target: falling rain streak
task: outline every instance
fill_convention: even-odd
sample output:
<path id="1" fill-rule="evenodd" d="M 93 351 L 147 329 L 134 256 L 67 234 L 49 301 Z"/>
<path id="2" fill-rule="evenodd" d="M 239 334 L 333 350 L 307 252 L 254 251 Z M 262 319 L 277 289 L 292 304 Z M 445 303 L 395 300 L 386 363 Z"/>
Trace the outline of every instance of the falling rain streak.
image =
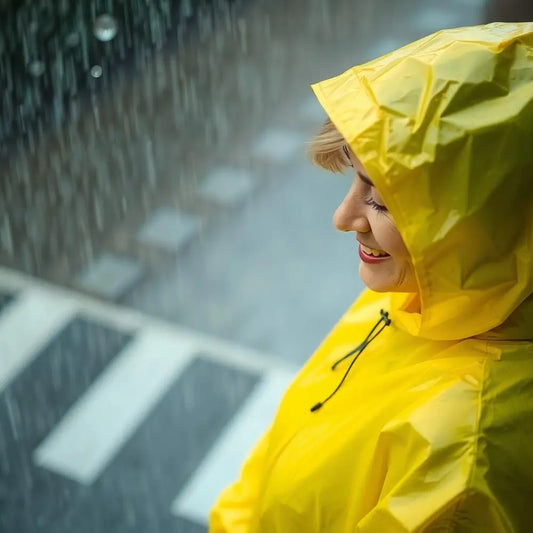
<path id="1" fill-rule="evenodd" d="M 32 273 L 64 281 L 66 276 L 72 276 L 89 258 L 83 250 L 92 250 L 106 228 L 123 220 L 128 207 L 155 201 L 154 187 L 161 162 L 157 160 L 152 138 L 156 124 L 152 119 L 158 99 L 169 96 L 173 102 L 171 116 L 176 116 L 176 127 L 164 120 L 166 128 L 175 128 L 191 113 L 198 115 L 198 102 L 192 80 L 182 72 L 178 81 L 174 69 L 183 70 L 180 55 L 188 34 L 201 27 L 203 32 L 214 30 L 214 11 L 219 12 L 222 21 L 232 16 L 233 2 L 223 3 L 216 7 L 210 2 L 182 2 L 133 0 L 129 2 L 92 1 L 81 3 L 44 0 L 37 3 L 23 2 L 7 6 L 0 21 L 0 80 L 4 88 L 0 102 L 0 153 L 4 166 L 15 179 L 4 182 L 3 204 L 9 197 L 11 209 L 6 211 L 0 233 L 5 236 L 2 251 L 6 263 Z M 41 187 L 50 200 L 45 208 L 49 238 L 64 252 L 62 257 L 52 256 L 46 242 L 35 242 L 37 220 L 32 217 L 31 199 L 37 194 L 35 187 Z M 31 178 L 39 174 L 55 179 L 50 186 Z M 68 202 L 57 192 L 68 187 L 74 191 Z M 141 91 L 131 85 L 131 75 L 140 82 Z M 91 210 L 85 206 L 88 193 L 93 198 Z M 124 189 L 126 182 L 138 184 Z M 14 182 L 25 185 L 14 188 Z M 158 55 L 165 45 L 167 51 Z M 119 150 L 109 150 L 114 144 Z"/>

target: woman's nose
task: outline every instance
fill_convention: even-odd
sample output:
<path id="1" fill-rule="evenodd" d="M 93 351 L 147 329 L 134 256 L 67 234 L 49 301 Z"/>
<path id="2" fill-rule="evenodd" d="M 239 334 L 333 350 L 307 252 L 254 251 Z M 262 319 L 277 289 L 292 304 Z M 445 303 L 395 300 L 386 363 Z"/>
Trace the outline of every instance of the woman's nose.
<path id="1" fill-rule="evenodd" d="M 370 226 L 364 210 L 364 204 L 361 198 L 358 198 L 354 192 L 350 191 L 343 200 L 334 213 L 333 220 L 334 226 L 340 231 L 346 232 L 349 231 L 354 231 L 363 233 L 370 231 Z"/>

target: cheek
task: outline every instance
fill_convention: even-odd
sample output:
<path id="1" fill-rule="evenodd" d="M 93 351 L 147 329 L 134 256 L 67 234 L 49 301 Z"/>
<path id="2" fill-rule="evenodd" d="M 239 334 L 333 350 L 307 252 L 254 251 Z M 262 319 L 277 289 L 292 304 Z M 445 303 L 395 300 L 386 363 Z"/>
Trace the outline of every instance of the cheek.
<path id="1" fill-rule="evenodd" d="M 381 237 L 384 248 L 390 254 L 399 258 L 410 260 L 410 256 L 401 236 L 393 222 L 389 219 L 381 226 Z"/>

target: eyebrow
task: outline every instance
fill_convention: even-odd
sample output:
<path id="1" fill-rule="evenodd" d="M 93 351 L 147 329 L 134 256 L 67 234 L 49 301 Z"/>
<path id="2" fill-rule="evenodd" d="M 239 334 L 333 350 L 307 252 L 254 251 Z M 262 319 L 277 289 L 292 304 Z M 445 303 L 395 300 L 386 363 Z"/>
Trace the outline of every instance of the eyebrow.
<path id="1" fill-rule="evenodd" d="M 374 187 L 374 185 L 372 181 L 371 181 L 369 177 L 363 174 L 358 170 L 356 170 L 356 172 L 362 181 L 368 185 L 372 187 Z M 343 150 L 346 156 L 349 160 L 351 160 L 349 150 L 347 146 L 343 144 Z M 352 166 L 354 166 L 353 163 Z"/>
<path id="2" fill-rule="evenodd" d="M 360 172 L 358 170 L 357 173 L 361 180 L 367 184 L 372 187 L 374 187 L 374 185 L 372 181 L 366 176 Z"/>

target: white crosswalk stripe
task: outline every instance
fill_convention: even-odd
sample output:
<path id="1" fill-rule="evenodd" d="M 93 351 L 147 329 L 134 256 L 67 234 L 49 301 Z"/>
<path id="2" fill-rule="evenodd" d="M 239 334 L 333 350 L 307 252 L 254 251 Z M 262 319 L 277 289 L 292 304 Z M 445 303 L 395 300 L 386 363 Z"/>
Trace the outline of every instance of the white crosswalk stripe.
<path id="1" fill-rule="evenodd" d="M 58 294 L 54 294 L 36 287 L 25 289 L 13 302 L 8 305 L 1 315 L 0 324 L 0 393 L 4 390 L 13 379 L 20 372 L 36 357 L 39 352 L 64 326 L 75 315 L 76 307 L 73 301 Z"/>
<path id="2" fill-rule="evenodd" d="M 39 281 L 0 266 L 0 291 L 17 293 L 16 298 L 0 313 L 0 392 L 17 377 L 18 373 L 35 359 L 52 339 L 76 317 L 96 322 L 134 337 L 74 404 L 33 452 L 34 464 L 84 485 L 91 485 L 102 473 L 196 355 L 243 371 L 263 375 L 261 381 L 214 446 L 198 472 L 176 499 L 172 507 L 174 513 L 204 521 L 210 504 L 221 488 L 235 477 L 243 458 L 271 419 L 281 395 L 295 372 L 294 368 L 270 356 L 197 332 L 158 320 L 133 311 Z"/>
<path id="3" fill-rule="evenodd" d="M 172 503 L 171 510 L 175 515 L 181 516 L 199 523 L 207 523 L 209 510 L 215 501 L 217 496 L 224 487 L 237 478 L 242 462 L 254 444 L 268 426 L 274 415 L 281 397 L 293 377 L 292 373 L 281 371 L 270 371 L 265 375 L 242 407 L 234 416 L 232 420 L 225 428 L 188 483 Z"/>
<path id="4" fill-rule="evenodd" d="M 34 456 L 36 463 L 86 485 L 92 483 L 161 398 L 192 357 L 195 345 L 187 341 L 183 342 L 175 335 L 164 335 L 159 331 L 147 330 L 135 339 L 112 363 L 68 412 L 54 430 L 36 450 Z"/>

